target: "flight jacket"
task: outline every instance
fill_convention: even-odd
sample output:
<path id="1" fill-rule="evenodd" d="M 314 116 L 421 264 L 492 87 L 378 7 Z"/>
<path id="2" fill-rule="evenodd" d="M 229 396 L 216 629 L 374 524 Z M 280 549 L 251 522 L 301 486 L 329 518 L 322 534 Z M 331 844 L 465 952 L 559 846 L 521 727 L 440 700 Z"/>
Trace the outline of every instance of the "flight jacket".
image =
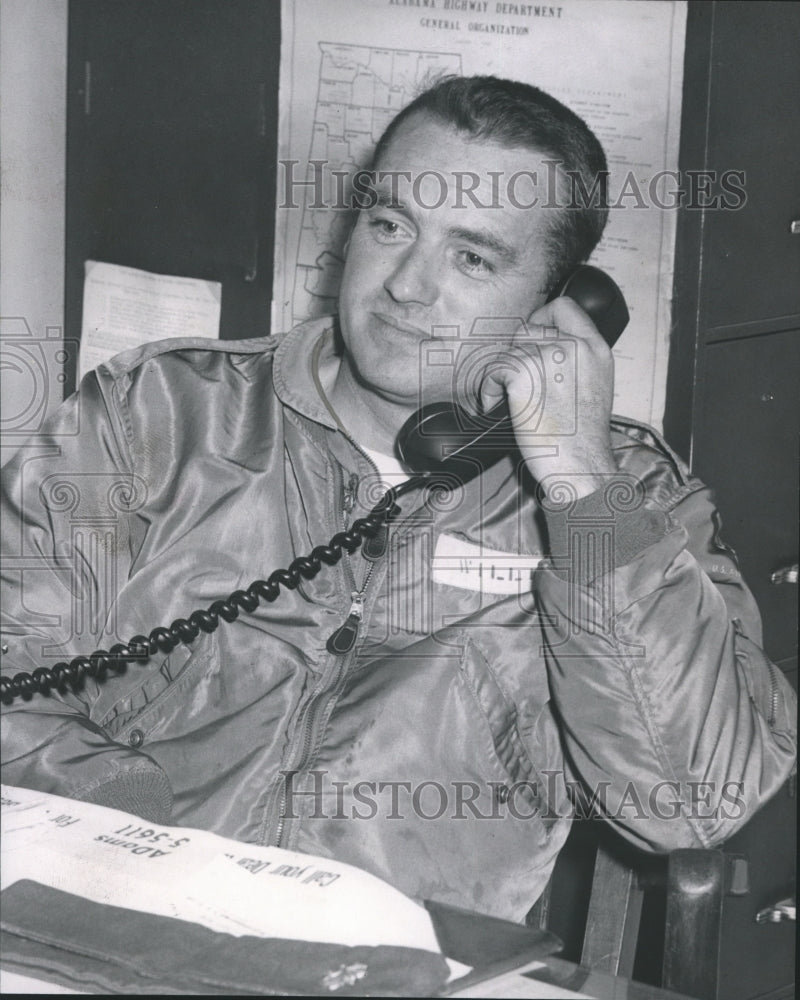
<path id="1" fill-rule="evenodd" d="M 607 818 L 632 843 L 648 851 L 718 844 L 778 790 L 794 766 L 794 692 L 761 650 L 760 617 L 730 549 L 722 542 L 711 495 L 650 428 L 614 417 L 611 440 L 619 470 L 605 488 L 577 501 L 568 479 L 550 492 L 546 507 L 513 451 L 470 481 L 420 487 L 398 500 L 400 510 L 366 556 L 357 550 L 230 624 L 79 689 L 19 700 L 2 709 L 3 781 L 125 809 L 150 820 L 203 828 L 247 842 L 273 844 L 357 864 L 411 894 L 521 921 L 545 885 L 576 808 Z M 3 470 L 4 675 L 35 670 L 172 623 L 293 561 L 367 513 L 382 493 L 372 461 L 340 428 L 318 394 L 311 365 L 312 348 L 335 354 L 334 320 L 307 323 L 284 337 L 237 341 L 169 340 L 130 351 L 99 367 Z M 358 635 L 350 651 L 329 653 L 326 640 L 349 619 Z"/>

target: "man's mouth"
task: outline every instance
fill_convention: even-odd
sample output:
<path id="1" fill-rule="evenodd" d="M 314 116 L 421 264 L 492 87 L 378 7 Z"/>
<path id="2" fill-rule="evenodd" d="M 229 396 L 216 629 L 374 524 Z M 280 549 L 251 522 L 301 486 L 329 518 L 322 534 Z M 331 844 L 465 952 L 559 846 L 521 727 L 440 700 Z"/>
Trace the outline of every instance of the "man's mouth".
<path id="1" fill-rule="evenodd" d="M 425 329 L 410 324 L 386 314 L 379 312 L 375 312 L 374 315 L 382 324 L 391 328 L 403 334 L 419 339 L 429 339 L 431 335 L 430 328 Z"/>

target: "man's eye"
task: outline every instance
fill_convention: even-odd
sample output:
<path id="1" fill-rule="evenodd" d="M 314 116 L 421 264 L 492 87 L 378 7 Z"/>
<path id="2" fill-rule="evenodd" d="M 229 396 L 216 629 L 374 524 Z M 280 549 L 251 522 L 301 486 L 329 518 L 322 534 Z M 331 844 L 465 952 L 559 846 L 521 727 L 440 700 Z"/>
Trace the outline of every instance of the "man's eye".
<path id="1" fill-rule="evenodd" d="M 369 225 L 377 239 L 384 241 L 390 241 L 402 235 L 403 231 L 399 223 L 393 220 L 378 218 L 370 220 Z"/>
<path id="2" fill-rule="evenodd" d="M 463 251 L 462 256 L 463 265 L 465 270 L 471 273 L 487 273 L 492 271 L 491 265 L 480 255 L 472 251 Z"/>

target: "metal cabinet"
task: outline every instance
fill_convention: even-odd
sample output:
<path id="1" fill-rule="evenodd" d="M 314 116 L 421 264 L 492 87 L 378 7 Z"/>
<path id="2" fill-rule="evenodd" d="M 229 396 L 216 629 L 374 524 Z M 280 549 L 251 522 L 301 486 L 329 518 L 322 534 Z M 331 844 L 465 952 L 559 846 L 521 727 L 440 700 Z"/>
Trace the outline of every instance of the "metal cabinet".
<path id="1" fill-rule="evenodd" d="M 691 460 L 692 470 L 713 487 L 722 520 L 722 538 L 736 550 L 743 574 L 762 612 L 765 649 L 797 686 L 797 586 L 787 571 L 798 559 L 798 432 L 800 425 L 800 139 L 800 66 L 796 43 L 800 35 L 800 6 L 780 3 L 690 3 L 688 24 L 681 157 L 681 169 L 741 172 L 746 198 L 734 211 L 710 208 L 684 212 L 679 220 L 670 375 L 665 431 L 672 444 Z M 749 892 L 725 900 L 718 997 L 728 999 L 793 997 L 795 924 L 756 920 L 760 910 L 795 892 L 796 798 L 792 781 L 725 846 L 748 859 Z"/>

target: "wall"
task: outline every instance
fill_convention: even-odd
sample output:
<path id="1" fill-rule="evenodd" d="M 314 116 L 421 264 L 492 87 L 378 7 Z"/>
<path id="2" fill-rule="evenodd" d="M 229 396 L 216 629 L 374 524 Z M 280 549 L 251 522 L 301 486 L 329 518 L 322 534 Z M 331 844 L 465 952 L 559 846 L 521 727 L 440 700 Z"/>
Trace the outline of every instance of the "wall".
<path id="1" fill-rule="evenodd" d="M 1 0 L 0 9 L 0 156 L 2 160 L 2 186 L 0 204 L 0 308 L 2 345 L 2 401 L 0 405 L 0 443 L 4 462 L 63 395 L 56 356 L 64 327 L 64 236 L 67 30 L 68 5 L 67 0 Z"/>

